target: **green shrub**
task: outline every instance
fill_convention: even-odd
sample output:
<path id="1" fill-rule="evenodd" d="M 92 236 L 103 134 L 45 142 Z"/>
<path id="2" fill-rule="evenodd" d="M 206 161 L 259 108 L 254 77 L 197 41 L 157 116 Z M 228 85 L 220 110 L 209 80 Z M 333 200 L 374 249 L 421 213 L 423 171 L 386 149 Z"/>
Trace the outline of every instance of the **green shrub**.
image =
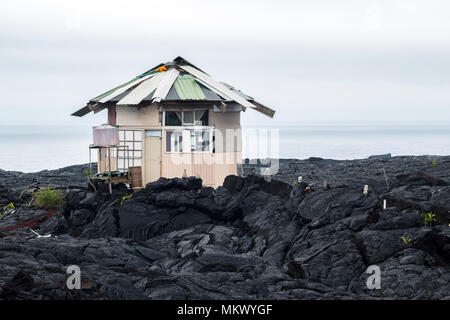
<path id="1" fill-rule="evenodd" d="M 432 167 L 435 168 L 437 163 L 437 161 L 436 160 L 432 160 Z"/>
<path id="2" fill-rule="evenodd" d="M 57 209 L 61 207 L 63 199 L 63 196 L 61 192 L 57 190 L 54 190 L 49 187 L 45 188 L 47 189 L 41 189 L 37 192 L 35 200 L 38 206 L 45 209 Z"/>
<path id="3" fill-rule="evenodd" d="M 429 212 L 423 215 L 423 221 L 425 226 L 432 226 L 433 223 L 437 221 L 435 217 L 436 215 L 431 212 Z"/>
<path id="4" fill-rule="evenodd" d="M 87 177 L 91 176 L 92 174 L 91 170 L 84 170 L 83 173 L 84 176 Z"/>

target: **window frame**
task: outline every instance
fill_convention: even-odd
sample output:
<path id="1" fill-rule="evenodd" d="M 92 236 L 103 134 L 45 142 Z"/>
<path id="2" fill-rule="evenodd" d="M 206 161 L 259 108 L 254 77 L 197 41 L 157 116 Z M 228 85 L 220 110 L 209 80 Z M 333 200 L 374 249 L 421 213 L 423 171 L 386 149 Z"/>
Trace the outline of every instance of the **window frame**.
<path id="1" fill-rule="evenodd" d="M 162 127 L 166 128 L 169 127 L 187 127 L 191 126 L 202 127 L 209 127 L 210 125 L 209 109 L 194 109 L 190 110 L 164 110 L 162 113 Z M 181 112 L 181 125 L 166 125 L 166 112 Z M 206 125 L 195 125 L 196 118 L 195 116 L 195 112 L 207 112 L 208 114 L 208 124 Z M 189 123 L 185 124 L 184 120 L 184 116 L 185 112 L 192 112 L 192 123 Z"/>
<path id="2" fill-rule="evenodd" d="M 186 154 L 193 153 L 213 153 L 214 147 L 213 142 L 214 144 L 214 127 L 212 126 L 169 126 L 164 128 L 164 132 L 165 132 L 164 136 L 165 142 L 164 152 L 169 154 L 174 153 L 180 154 L 182 153 Z M 208 151 L 192 151 L 191 136 L 191 131 L 204 131 L 209 133 L 209 140 L 210 142 Z M 172 132 L 177 131 L 181 132 L 182 140 L 182 151 L 167 151 L 167 132 Z M 189 145 L 188 151 L 184 151 L 186 145 Z M 185 137 L 189 137 L 188 142 L 185 141 Z"/>
<path id="3" fill-rule="evenodd" d="M 213 147 L 213 134 L 214 130 L 212 129 L 191 129 L 193 130 L 189 130 L 190 138 L 189 145 L 190 143 L 190 153 L 212 153 Z M 209 136 L 208 142 L 209 140 L 208 150 L 205 151 L 203 150 L 200 151 L 192 150 L 192 133 L 195 132 L 202 132 L 200 133 L 207 132 Z"/>
<path id="4" fill-rule="evenodd" d="M 179 154 L 180 153 L 184 153 L 183 150 L 184 149 L 183 146 L 184 145 L 183 138 L 183 130 L 179 130 L 173 129 L 171 130 L 164 130 L 164 137 L 165 141 L 164 146 L 165 153 L 175 153 Z M 181 132 L 181 151 L 168 151 L 167 148 L 167 136 L 169 132 L 177 132 L 175 131 Z M 177 127 L 176 125 L 175 127 Z"/>
<path id="5" fill-rule="evenodd" d="M 127 165 L 129 160 L 130 167 L 137 166 L 143 166 L 143 142 L 144 144 L 143 133 L 141 129 L 124 128 L 124 129 L 119 128 L 119 146 L 128 146 L 128 151 L 122 150 L 118 150 L 116 155 L 117 159 L 117 163 L 116 166 L 118 171 L 123 172 L 127 172 L 129 168 Z M 131 131 L 132 133 L 132 140 L 128 140 L 127 134 Z M 136 135 L 137 131 L 140 135 L 140 140 L 136 139 Z M 136 149 L 135 147 L 138 142 L 140 145 L 140 149 Z M 135 152 L 139 152 L 140 156 L 135 156 Z M 132 143 L 132 148 L 129 147 L 127 143 Z M 124 167 L 121 166 L 121 161 L 123 159 Z M 124 152 L 123 156 L 120 155 L 120 152 Z M 138 160 L 140 164 L 134 163 Z M 122 137 L 122 133 L 123 135 L 123 140 Z"/>

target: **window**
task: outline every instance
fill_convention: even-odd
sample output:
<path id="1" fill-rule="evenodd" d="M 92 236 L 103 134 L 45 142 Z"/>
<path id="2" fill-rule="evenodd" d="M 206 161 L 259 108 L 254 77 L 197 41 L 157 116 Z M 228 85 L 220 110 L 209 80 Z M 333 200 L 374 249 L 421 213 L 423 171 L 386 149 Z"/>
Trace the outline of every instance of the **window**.
<path id="1" fill-rule="evenodd" d="M 166 131 L 166 152 L 182 152 L 183 149 L 182 146 L 183 139 L 182 138 L 183 131 Z"/>
<path id="2" fill-rule="evenodd" d="M 166 152 L 212 152 L 212 147 L 213 131 L 210 129 L 206 130 L 188 129 L 180 130 L 166 131 Z"/>
<path id="3" fill-rule="evenodd" d="M 165 120 L 164 122 L 165 126 L 194 126 L 192 125 L 201 126 L 208 126 L 208 117 L 209 113 L 208 110 L 195 110 L 193 111 L 182 111 L 178 112 L 174 111 L 168 111 L 164 112 L 165 116 Z"/>
<path id="4" fill-rule="evenodd" d="M 183 118 L 183 125 L 194 125 L 194 111 L 184 111 L 186 112 L 182 112 Z"/>
<path id="5" fill-rule="evenodd" d="M 119 130 L 119 140 L 121 146 L 127 146 L 128 149 L 123 148 L 119 148 L 117 156 L 117 167 L 119 171 L 127 171 L 129 166 L 142 166 L 142 134 L 141 130 Z"/>
<path id="6" fill-rule="evenodd" d="M 160 137 L 162 136 L 161 131 L 162 130 L 146 130 L 145 133 L 146 131 L 146 136 L 149 137 Z"/>
<path id="7" fill-rule="evenodd" d="M 206 126 L 208 125 L 208 118 L 209 112 L 206 110 L 198 110 L 196 111 L 195 112 L 195 125 L 199 125 Z"/>
<path id="8" fill-rule="evenodd" d="M 168 126 L 181 126 L 182 124 L 182 112 L 175 112 L 169 111 L 171 112 L 165 112 L 165 125 Z"/>
<path id="9" fill-rule="evenodd" d="M 191 144 L 191 152 L 205 152 L 210 151 L 210 141 L 211 131 L 209 130 L 190 130 Z"/>

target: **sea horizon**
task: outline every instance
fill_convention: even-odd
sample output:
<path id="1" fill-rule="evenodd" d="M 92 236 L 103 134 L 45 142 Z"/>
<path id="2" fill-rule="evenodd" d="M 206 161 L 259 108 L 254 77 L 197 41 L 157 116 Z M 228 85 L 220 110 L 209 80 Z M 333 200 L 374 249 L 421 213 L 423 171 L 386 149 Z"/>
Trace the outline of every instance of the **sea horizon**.
<path id="1" fill-rule="evenodd" d="M 351 123 L 350 122 L 320 122 L 264 126 L 260 125 L 242 125 L 243 147 L 242 158 L 254 159 L 246 143 L 246 134 L 252 130 L 266 129 L 270 136 L 270 132 L 278 132 L 279 139 L 278 148 L 272 155 L 268 154 L 266 158 L 297 159 L 306 159 L 313 157 L 340 160 L 364 159 L 372 155 L 385 154 L 389 153 L 393 156 L 419 156 L 423 155 L 436 156 L 450 155 L 450 124 L 443 121 L 415 122 L 365 122 Z M 0 155 L 0 169 L 8 171 L 35 172 L 43 170 L 51 170 L 72 165 L 89 163 L 89 152 L 88 147 L 92 140 L 92 124 L 55 125 L 17 124 L 2 124 L 0 134 L 0 145 L 3 151 Z M 93 154 L 92 161 L 96 162 Z"/>

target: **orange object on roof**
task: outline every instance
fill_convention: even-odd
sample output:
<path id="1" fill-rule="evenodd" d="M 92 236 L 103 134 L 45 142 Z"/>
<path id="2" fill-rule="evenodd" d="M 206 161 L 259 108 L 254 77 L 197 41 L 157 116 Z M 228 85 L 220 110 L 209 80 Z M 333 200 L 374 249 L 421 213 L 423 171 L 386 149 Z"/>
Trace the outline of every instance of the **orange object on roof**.
<path id="1" fill-rule="evenodd" d="M 168 69 L 164 66 L 162 66 L 157 68 L 154 70 L 158 72 L 166 71 Z"/>

